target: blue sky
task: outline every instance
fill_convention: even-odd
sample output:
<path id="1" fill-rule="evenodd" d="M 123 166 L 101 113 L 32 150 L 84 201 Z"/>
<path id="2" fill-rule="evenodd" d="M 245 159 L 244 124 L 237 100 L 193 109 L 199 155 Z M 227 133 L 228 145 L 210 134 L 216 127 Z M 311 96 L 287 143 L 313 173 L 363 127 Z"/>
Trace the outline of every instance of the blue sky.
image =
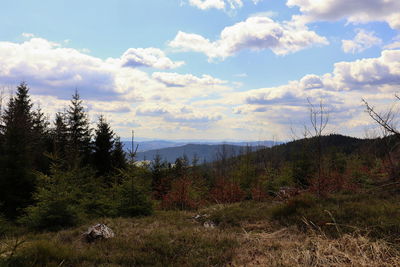
<path id="1" fill-rule="evenodd" d="M 0 13 L 0 86 L 6 90 L 24 80 L 30 85 L 33 98 L 50 114 L 63 109 L 74 90 L 78 88 L 85 101 L 92 121 L 103 113 L 121 137 L 127 137 L 133 128 L 140 137 L 168 139 L 239 139 L 243 140 L 288 139 L 292 134 L 290 128 L 299 129 L 307 123 L 308 113 L 307 99 L 315 103 L 322 100 L 330 113 L 330 122 L 327 131 L 362 136 L 374 128 L 361 103 L 361 98 L 365 98 L 382 110 L 393 102 L 393 96 L 400 88 L 400 1 L 396 0 L 334 0 L 195 0 L 99 1 L 49 1 L 27 1 L 16 0 L 3 3 Z"/>

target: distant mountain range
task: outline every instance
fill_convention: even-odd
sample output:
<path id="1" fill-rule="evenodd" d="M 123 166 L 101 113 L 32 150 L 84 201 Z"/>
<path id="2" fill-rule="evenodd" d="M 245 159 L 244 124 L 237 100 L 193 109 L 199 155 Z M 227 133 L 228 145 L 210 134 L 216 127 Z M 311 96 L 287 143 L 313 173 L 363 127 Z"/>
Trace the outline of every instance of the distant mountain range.
<path id="1" fill-rule="evenodd" d="M 170 163 L 174 163 L 177 158 L 186 155 L 189 161 L 192 162 L 195 157 L 201 162 L 210 162 L 219 159 L 223 154 L 227 157 L 232 157 L 241 153 L 245 150 L 247 145 L 252 151 L 262 148 L 269 147 L 282 143 L 271 141 L 243 142 L 206 142 L 190 143 L 160 140 L 156 140 L 154 141 L 145 141 L 135 142 L 135 146 L 138 145 L 138 152 L 135 159 L 139 161 L 148 160 L 153 160 L 158 154 L 164 160 Z M 125 150 L 128 151 L 131 149 L 132 143 L 128 141 L 123 142 Z"/>

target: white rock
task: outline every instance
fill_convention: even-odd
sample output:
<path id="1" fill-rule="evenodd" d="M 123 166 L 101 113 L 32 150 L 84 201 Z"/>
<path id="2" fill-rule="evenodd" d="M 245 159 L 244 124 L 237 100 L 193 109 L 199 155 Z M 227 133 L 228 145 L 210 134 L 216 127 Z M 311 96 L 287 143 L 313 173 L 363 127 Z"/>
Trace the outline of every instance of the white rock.
<path id="1" fill-rule="evenodd" d="M 110 228 L 103 224 L 97 224 L 93 226 L 88 228 L 88 231 L 83 234 L 88 242 L 92 242 L 99 239 L 107 239 L 115 237 L 115 235 L 113 231 Z"/>
<path id="2" fill-rule="evenodd" d="M 214 222 L 210 221 L 205 221 L 207 222 L 204 222 L 203 226 L 206 228 L 215 228 L 216 226 Z"/>

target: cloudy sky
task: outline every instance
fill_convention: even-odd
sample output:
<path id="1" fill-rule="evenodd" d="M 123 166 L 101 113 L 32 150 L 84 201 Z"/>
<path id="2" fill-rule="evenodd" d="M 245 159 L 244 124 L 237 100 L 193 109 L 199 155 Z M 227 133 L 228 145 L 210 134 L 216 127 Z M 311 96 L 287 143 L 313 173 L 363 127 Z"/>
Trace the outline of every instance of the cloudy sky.
<path id="1" fill-rule="evenodd" d="M 49 0 L 33 1 L 13 0 L 2 3 L 0 14 L 0 87 L 7 90 L 25 80 L 30 87 L 33 98 L 49 114 L 63 110 L 76 87 L 84 99 L 92 121 L 103 113 L 120 136 L 127 137 L 133 128 L 140 137 L 167 139 L 236 139 L 241 140 L 290 139 L 291 129 L 300 129 L 308 120 L 308 100 L 317 104 L 321 99 L 331 114 L 328 131 L 362 137 L 373 126 L 360 100 L 364 98 L 381 110 L 394 104 L 393 95 L 400 90 L 400 0 L 141 0 Z"/>

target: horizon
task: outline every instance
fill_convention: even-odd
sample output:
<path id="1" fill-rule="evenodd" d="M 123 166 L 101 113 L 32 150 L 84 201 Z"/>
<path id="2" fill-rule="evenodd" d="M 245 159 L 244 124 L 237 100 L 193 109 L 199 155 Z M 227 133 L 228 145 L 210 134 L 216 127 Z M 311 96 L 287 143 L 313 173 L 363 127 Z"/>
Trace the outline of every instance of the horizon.
<path id="1" fill-rule="evenodd" d="M 315 105 L 322 100 L 331 117 L 325 133 L 337 133 L 354 137 L 377 135 L 375 123 L 367 114 L 360 99 L 364 98 L 379 111 L 388 110 L 396 100 L 394 96 L 400 87 L 400 2 L 395 0 L 353 1 L 350 7 L 348 1 L 338 0 L 334 2 L 290 0 L 282 1 L 250 0 L 156 0 L 127 2 L 123 1 L 43 1 L 36 3 L 25 0 L 4 3 L 0 12 L 0 22 L 4 26 L 0 32 L 0 87 L 6 94 L 22 81 L 27 81 L 34 102 L 41 105 L 46 114 L 53 114 L 67 106 L 74 90 L 78 88 L 93 124 L 102 113 L 122 140 L 129 139 L 132 128 L 143 138 L 155 140 L 205 140 L 219 142 L 256 142 L 260 140 L 291 140 L 291 128 L 300 131 L 309 121 L 309 101 Z"/>

